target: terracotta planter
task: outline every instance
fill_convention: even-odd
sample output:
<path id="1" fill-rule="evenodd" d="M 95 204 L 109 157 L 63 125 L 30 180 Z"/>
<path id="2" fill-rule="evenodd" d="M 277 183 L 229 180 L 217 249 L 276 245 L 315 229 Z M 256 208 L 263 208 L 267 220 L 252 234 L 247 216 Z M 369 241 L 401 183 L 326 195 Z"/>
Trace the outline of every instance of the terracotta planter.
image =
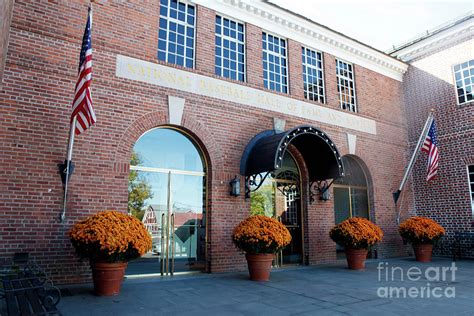
<path id="1" fill-rule="evenodd" d="M 246 254 L 245 256 L 247 260 L 249 273 L 250 277 L 250 280 L 257 281 L 268 281 L 269 279 L 274 254 Z"/>
<path id="2" fill-rule="evenodd" d="M 352 270 L 364 270 L 365 268 L 365 261 L 367 257 L 368 251 L 367 249 L 360 249 L 346 248 L 345 251 L 347 261 L 348 265 L 348 268 Z"/>
<path id="3" fill-rule="evenodd" d="M 91 268 L 93 273 L 94 291 L 96 295 L 101 296 L 111 296 L 118 295 L 120 291 L 121 285 L 124 278 L 125 270 L 128 264 L 120 262 L 115 263 L 91 262 Z"/>
<path id="4" fill-rule="evenodd" d="M 433 246 L 432 244 L 413 244 L 413 247 L 415 254 L 416 261 L 421 262 L 431 262 L 432 258 L 432 254 Z"/>

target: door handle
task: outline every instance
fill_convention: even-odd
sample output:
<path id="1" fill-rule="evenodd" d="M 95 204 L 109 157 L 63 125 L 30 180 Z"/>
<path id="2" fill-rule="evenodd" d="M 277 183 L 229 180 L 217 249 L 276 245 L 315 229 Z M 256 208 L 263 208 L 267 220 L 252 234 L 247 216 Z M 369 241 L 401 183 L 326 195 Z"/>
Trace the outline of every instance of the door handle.
<path id="1" fill-rule="evenodd" d="M 171 222 L 170 224 L 171 228 L 170 232 L 171 236 L 171 267 L 170 274 L 173 275 L 174 273 L 175 253 L 174 230 L 174 223 L 175 215 L 174 212 L 171 216 Z"/>
<path id="2" fill-rule="evenodd" d="M 164 253 L 165 247 L 164 249 L 165 235 L 165 227 L 164 229 L 165 221 L 165 213 L 162 213 L 161 222 L 161 238 L 160 242 L 161 246 L 160 257 L 160 272 L 162 277 L 164 274 Z"/>

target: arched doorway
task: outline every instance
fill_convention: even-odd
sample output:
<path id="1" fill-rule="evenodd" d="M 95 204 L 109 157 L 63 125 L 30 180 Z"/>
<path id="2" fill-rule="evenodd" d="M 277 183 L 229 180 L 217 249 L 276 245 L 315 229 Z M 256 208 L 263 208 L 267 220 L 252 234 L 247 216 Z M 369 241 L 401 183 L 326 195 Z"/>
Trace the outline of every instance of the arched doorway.
<path id="1" fill-rule="evenodd" d="M 304 173 L 304 182 L 306 187 L 308 183 L 333 179 L 344 176 L 344 169 L 339 152 L 335 144 L 325 132 L 313 126 L 301 125 L 283 132 L 275 130 L 266 130 L 259 133 L 252 138 L 247 145 L 242 155 L 240 167 L 240 174 L 245 176 L 245 198 L 251 198 L 253 191 L 258 192 L 262 186 L 268 185 L 267 199 L 258 196 L 253 198 L 254 211 L 259 198 L 267 206 L 266 215 L 281 218 L 282 222 L 287 222 L 287 226 L 292 234 L 293 241 L 276 260 L 278 265 L 289 263 L 303 263 L 303 242 L 306 238 L 303 229 L 303 223 L 308 224 L 303 219 L 304 212 L 301 195 L 302 190 L 301 171 L 296 162 L 300 163 Z M 279 191 L 283 194 L 285 203 L 278 206 Z"/>
<path id="2" fill-rule="evenodd" d="M 206 209 L 206 175 L 207 165 L 202 151 L 192 137 L 184 132 L 171 127 L 160 127 L 148 131 L 138 139 L 133 148 L 130 167 L 128 210 L 130 214 L 142 220 L 152 236 L 153 242 L 153 250 L 141 258 L 130 263 L 127 271 L 127 275 L 146 274 L 152 274 L 171 275 L 177 272 L 198 271 L 205 269 Z"/>
<path id="3" fill-rule="evenodd" d="M 274 262 L 276 266 L 291 264 L 303 264 L 303 222 L 301 202 L 301 178 L 299 169 L 293 156 L 288 151 L 283 157 L 281 169 L 271 172 L 258 175 L 265 178 L 258 188 L 251 188 L 250 197 L 250 215 L 263 215 L 275 218 L 284 224 L 290 232 L 292 237 L 291 243 L 277 255 Z"/>
<path id="4" fill-rule="evenodd" d="M 370 219 L 369 186 L 368 176 L 364 170 L 363 166 L 359 163 L 355 157 L 348 155 L 340 157 L 344 166 L 345 173 L 344 177 L 339 178 L 335 180 L 333 185 L 334 205 L 335 223 L 337 224 L 351 217 L 361 217 Z M 338 257 L 343 257 L 343 248 L 338 245 L 337 248 Z"/>

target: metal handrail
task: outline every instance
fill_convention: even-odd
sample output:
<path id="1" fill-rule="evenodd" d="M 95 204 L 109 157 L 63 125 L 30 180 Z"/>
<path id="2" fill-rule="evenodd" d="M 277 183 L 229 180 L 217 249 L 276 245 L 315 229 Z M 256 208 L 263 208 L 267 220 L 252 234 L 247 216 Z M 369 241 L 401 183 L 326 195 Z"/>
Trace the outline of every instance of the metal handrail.
<path id="1" fill-rule="evenodd" d="M 171 227 L 170 231 L 171 237 L 171 269 L 170 274 L 173 275 L 174 273 L 175 256 L 175 252 L 174 231 L 174 220 L 175 216 L 174 212 L 171 216 L 171 222 L 170 227 Z"/>
<path id="2" fill-rule="evenodd" d="M 164 274 L 164 255 L 165 247 L 164 249 L 165 243 L 164 245 L 165 237 L 165 227 L 164 229 L 165 221 L 165 213 L 162 213 L 161 224 L 161 241 L 160 264 L 160 272 L 162 277 Z"/>

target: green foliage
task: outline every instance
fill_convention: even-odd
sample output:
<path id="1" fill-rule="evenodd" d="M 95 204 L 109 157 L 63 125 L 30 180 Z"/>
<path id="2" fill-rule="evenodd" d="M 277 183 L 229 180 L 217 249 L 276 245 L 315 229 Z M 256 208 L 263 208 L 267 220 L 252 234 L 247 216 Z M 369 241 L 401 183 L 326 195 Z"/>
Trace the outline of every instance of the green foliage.
<path id="1" fill-rule="evenodd" d="M 145 212 L 145 201 L 153 197 L 151 190 L 151 186 L 143 176 L 139 174 L 136 170 L 130 170 L 129 177 L 129 181 L 128 190 L 129 194 L 128 205 L 128 212 L 140 220 L 142 220 Z M 130 165 L 139 165 L 141 162 L 139 155 L 135 152 L 132 152 L 132 155 Z"/>
<path id="2" fill-rule="evenodd" d="M 265 215 L 265 198 L 262 192 L 252 192 L 250 199 L 250 214 L 253 215 Z"/>

